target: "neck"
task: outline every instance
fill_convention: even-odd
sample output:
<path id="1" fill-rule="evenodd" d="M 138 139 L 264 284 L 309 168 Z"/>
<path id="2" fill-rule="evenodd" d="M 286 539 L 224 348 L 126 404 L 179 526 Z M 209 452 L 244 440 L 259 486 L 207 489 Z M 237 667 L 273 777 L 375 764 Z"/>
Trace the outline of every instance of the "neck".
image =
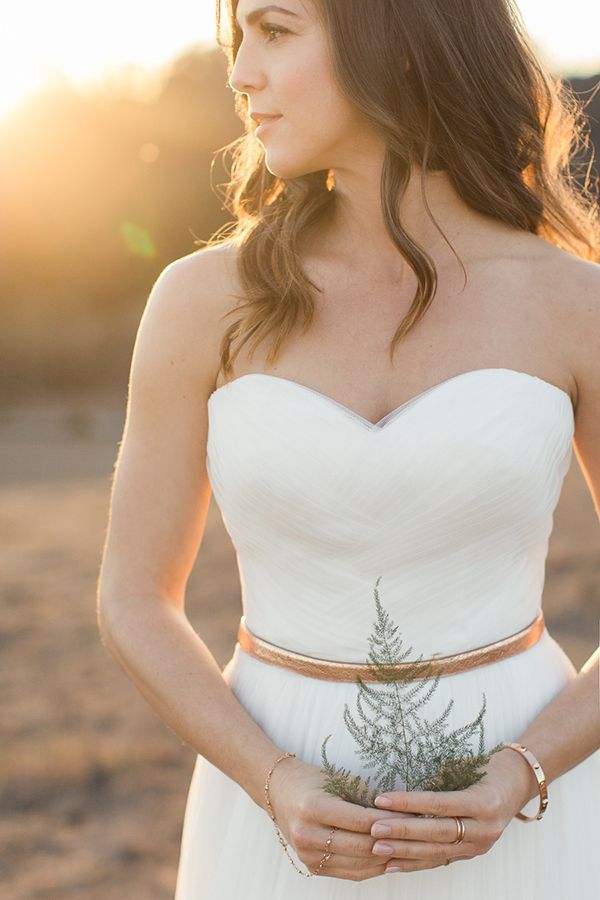
<path id="1" fill-rule="evenodd" d="M 386 228 L 381 207 L 380 192 L 381 168 L 365 166 L 359 170 L 335 170 L 334 206 L 327 230 L 329 238 L 327 246 L 335 248 L 334 252 L 358 265 L 400 277 L 406 272 L 407 264 L 401 257 Z M 423 179 L 427 203 L 435 222 L 431 220 L 421 191 L 421 169 L 414 167 L 400 204 L 399 218 L 407 233 L 440 265 L 456 258 L 445 240 L 444 234 L 460 255 L 461 237 L 485 218 L 473 210 L 461 199 L 445 172 L 429 172 Z M 443 234 L 439 233 L 436 221 Z"/>

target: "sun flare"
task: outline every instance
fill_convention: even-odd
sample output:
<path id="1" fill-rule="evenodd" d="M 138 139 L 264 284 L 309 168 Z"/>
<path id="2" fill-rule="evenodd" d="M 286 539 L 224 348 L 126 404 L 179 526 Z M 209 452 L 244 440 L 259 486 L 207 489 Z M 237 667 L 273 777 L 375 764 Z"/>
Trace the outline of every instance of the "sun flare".
<path id="1" fill-rule="evenodd" d="M 79 87 L 100 81 L 130 64 L 149 70 L 159 67 L 188 47 L 201 44 L 213 44 L 215 37 L 214 4 L 205 0 L 174 0 L 166 7 L 135 0 L 125 3 L 108 0 L 97 6 L 66 0 L 54 0 L 48 4 L 36 4 L 34 22 L 30 4 L 12 3 L 4 18 L 4 26 L 0 35 L 0 118 L 8 115 L 29 95 L 57 79 L 67 79 Z M 544 61 L 558 74 L 594 74 L 600 71 L 600 50 L 597 39 L 600 29 L 600 6 L 585 0 L 570 0 L 568 16 L 562 4 L 553 6 L 542 0 L 521 0 L 518 4 L 530 35 Z"/>

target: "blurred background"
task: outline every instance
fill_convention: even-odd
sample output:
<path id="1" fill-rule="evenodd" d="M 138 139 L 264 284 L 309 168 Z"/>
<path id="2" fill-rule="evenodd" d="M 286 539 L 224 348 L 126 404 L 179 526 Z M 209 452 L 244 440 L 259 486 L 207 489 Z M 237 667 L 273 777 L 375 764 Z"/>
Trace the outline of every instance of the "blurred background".
<path id="1" fill-rule="evenodd" d="M 12 900 L 40 898 L 169 898 L 173 895 L 185 800 L 195 756 L 158 718 L 102 647 L 96 625 L 95 591 L 107 519 L 110 481 L 124 422 L 128 371 L 136 330 L 152 285 L 165 264 L 191 252 L 229 219 L 217 190 L 228 174 L 212 161 L 216 151 L 241 133 L 222 53 L 216 46 L 213 0 L 87 4 L 55 0 L 5 5 L 0 45 L 0 442 L 1 693 L 4 713 L 0 725 L 0 896 Z M 548 561 L 544 601 L 548 628 L 579 669 L 598 642 L 598 521 L 575 457 L 557 508 Z M 521 0 L 519 7 L 540 58 L 586 102 L 600 79 L 600 8 L 589 0 L 552 5 L 539 0 Z M 188 616 L 222 666 L 231 656 L 240 609 L 236 559 L 213 498 L 203 543 L 188 588 Z M 593 147 L 600 148 L 600 92 L 586 108 Z"/>

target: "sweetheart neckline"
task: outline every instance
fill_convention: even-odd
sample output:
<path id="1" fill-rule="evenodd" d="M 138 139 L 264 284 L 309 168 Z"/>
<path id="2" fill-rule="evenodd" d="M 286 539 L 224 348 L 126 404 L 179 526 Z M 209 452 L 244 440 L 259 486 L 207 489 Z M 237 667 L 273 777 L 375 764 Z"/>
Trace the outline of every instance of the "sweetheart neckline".
<path id="1" fill-rule="evenodd" d="M 290 385 L 295 389 L 308 392 L 315 395 L 323 401 L 338 408 L 370 429 L 381 431 L 397 417 L 399 413 L 431 392 L 459 379 L 477 374 L 502 372 L 520 376 L 533 380 L 558 392 L 568 402 L 570 410 L 574 414 L 572 400 L 568 392 L 556 385 L 536 375 L 519 370 L 505 367 L 482 367 L 461 372 L 447 378 L 427 388 L 405 401 L 375 423 L 326 394 L 292 379 L 268 373 L 260 372 L 245 373 L 232 380 L 221 385 L 208 396 L 208 403 L 226 388 L 231 388 L 236 382 L 255 377 L 270 379 Z"/>

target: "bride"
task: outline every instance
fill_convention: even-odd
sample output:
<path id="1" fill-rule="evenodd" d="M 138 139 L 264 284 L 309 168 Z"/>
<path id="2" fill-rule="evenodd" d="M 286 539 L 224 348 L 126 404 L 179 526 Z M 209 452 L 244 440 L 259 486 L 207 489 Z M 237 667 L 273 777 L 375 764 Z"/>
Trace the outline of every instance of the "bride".
<path id="1" fill-rule="evenodd" d="M 600 513 L 600 239 L 596 202 L 565 175 L 580 110 L 534 57 L 513 0 L 284 0 L 278 5 L 229 0 L 216 21 L 245 134 L 236 142 L 227 199 L 236 227 L 163 269 L 150 294 L 133 352 L 125 429 L 117 460 L 98 593 L 99 628 L 108 650 L 170 729 L 198 753 L 185 811 L 176 900 L 407 898 L 590 900 L 598 885 L 600 734 L 597 650 L 578 673 L 543 624 L 542 589 L 552 518 L 573 449 Z M 477 783 L 458 790 L 411 790 L 400 780 L 368 805 L 325 792 L 320 750 L 328 733 L 330 758 L 365 780 L 370 774 L 343 722 L 344 707 L 354 708 L 374 614 L 372 587 L 380 576 L 382 603 L 417 653 L 448 666 L 432 704 L 435 715 L 452 702 L 452 728 L 470 722 L 486 695 L 486 748 L 500 744 Z M 185 586 L 202 542 L 212 492 L 237 553 L 244 615 L 234 652 L 223 672 L 185 614 Z"/>

